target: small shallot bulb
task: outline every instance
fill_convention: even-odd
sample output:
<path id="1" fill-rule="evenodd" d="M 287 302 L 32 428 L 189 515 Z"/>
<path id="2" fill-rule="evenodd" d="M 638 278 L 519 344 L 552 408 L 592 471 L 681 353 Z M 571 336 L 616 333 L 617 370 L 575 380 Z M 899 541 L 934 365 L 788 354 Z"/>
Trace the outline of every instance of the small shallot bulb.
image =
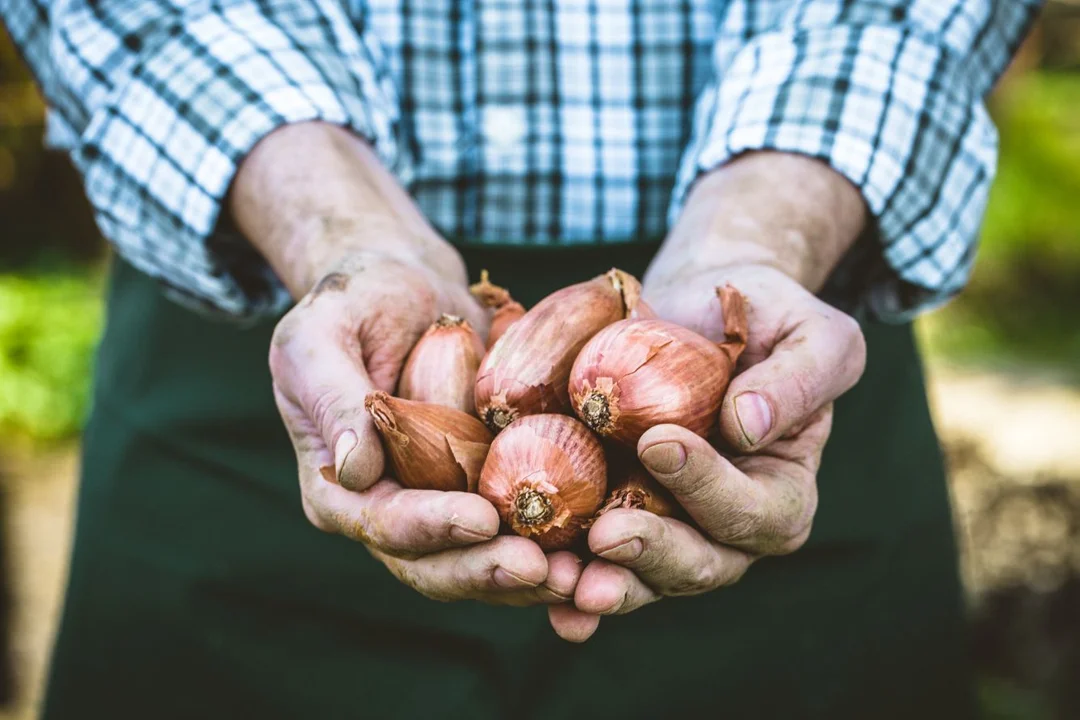
<path id="1" fill-rule="evenodd" d="M 468 322 L 458 316 L 443 314 L 419 339 L 406 360 L 399 381 L 398 394 L 401 398 L 441 405 L 472 414 L 475 410 L 474 397 L 475 380 L 484 349 L 481 338 Z"/>
<path id="2" fill-rule="evenodd" d="M 597 518 L 612 509 L 641 509 L 663 517 L 683 516 L 684 512 L 673 495 L 654 478 L 636 458 L 624 449 L 620 452 L 614 447 L 608 454 L 609 480 L 610 489 L 606 501 L 597 513 Z"/>
<path id="3" fill-rule="evenodd" d="M 644 432 L 656 425 L 669 423 L 678 425 L 705 437 L 713 427 L 737 361 L 747 342 L 745 299 L 737 290 L 729 286 L 718 290 L 726 336 L 724 342 L 716 344 L 692 331 L 672 323 L 654 319 L 621 321 L 602 330 L 586 344 L 574 363 L 569 384 L 574 411 L 589 428 L 603 437 L 634 447 Z"/>
<path id="4" fill-rule="evenodd" d="M 490 282 L 488 270 L 482 270 L 480 282 L 470 286 L 470 291 L 473 295 L 483 306 L 494 310 L 488 335 L 487 348 L 491 348 L 510 326 L 525 314 L 525 309 L 521 304 L 514 300 L 507 290 Z"/>
<path id="5" fill-rule="evenodd" d="M 533 539 L 545 550 L 566 549 L 583 535 L 587 525 L 603 502 L 606 488 L 606 464 L 603 450 L 598 440 L 578 421 L 566 415 L 539 414 L 518 419 L 495 438 L 480 477 L 479 493 L 494 505 L 506 525 L 517 534 Z"/>
<path id="6" fill-rule="evenodd" d="M 574 359 L 592 336 L 612 323 L 631 316 L 638 306 L 640 284 L 633 276 L 615 269 L 593 279 L 564 288 L 549 295 L 508 328 L 483 359 L 478 374 L 475 392 L 477 413 L 493 432 L 498 432 L 520 417 L 533 414 L 570 412 L 567 384 Z"/>
<path id="7" fill-rule="evenodd" d="M 463 412 L 439 405 L 395 398 L 384 392 L 373 392 L 366 397 L 365 405 L 383 439 L 389 462 L 395 478 L 406 488 L 454 491 L 475 491 L 493 437 L 480 420 Z"/>

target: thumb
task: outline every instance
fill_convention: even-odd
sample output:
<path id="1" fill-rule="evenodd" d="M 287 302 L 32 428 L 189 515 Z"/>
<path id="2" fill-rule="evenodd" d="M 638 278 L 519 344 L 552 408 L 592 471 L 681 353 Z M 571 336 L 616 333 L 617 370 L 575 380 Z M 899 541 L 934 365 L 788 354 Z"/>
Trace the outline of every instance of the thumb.
<path id="1" fill-rule="evenodd" d="M 735 377 L 727 391 L 720 412 L 719 424 L 721 435 L 730 446 L 741 452 L 753 452 L 805 426 L 818 410 L 854 386 L 864 370 L 866 357 L 865 341 L 856 320 L 829 307 L 830 312 L 816 312 L 800 323 L 774 347 L 767 358 Z"/>
<path id="2" fill-rule="evenodd" d="M 278 394 L 293 410 L 282 414 L 298 451 L 298 461 L 313 468 L 334 464 L 336 481 L 349 490 L 365 490 L 384 475 L 384 456 L 380 438 L 364 405 L 367 395 L 377 389 L 357 356 L 360 350 L 325 340 L 333 335 L 318 318 L 307 315 L 299 322 L 289 322 L 288 316 L 280 323 L 272 344 L 270 356 L 271 371 Z M 293 332 L 282 330 L 287 325 Z"/>

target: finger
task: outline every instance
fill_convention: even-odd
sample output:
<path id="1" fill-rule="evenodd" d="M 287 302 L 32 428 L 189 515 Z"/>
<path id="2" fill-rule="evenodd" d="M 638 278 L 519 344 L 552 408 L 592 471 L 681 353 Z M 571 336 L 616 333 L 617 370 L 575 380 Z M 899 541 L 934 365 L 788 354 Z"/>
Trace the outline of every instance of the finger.
<path id="1" fill-rule="evenodd" d="M 817 502 L 816 474 L 816 457 L 799 457 L 793 452 L 791 458 L 758 456 L 746 458 L 742 470 L 721 455 L 701 437 L 676 425 L 661 425 L 652 428 L 643 435 L 638 444 L 639 457 L 645 466 L 660 483 L 669 489 L 688 513 L 711 538 L 754 554 L 785 554 L 799 548 L 808 536 Z M 818 413 L 813 435 L 820 425 L 828 422 L 828 417 Z"/>
<path id="2" fill-rule="evenodd" d="M 401 581 L 430 598 L 443 601 L 466 599 L 493 599 L 503 594 L 508 602 L 516 601 L 525 604 L 536 602 L 535 589 L 547 578 L 548 566 L 544 554 L 537 544 L 522 537 L 500 536 L 488 542 L 471 547 L 447 550 L 413 559 L 396 558 L 376 550 L 372 551 Z"/>
<path id="3" fill-rule="evenodd" d="M 685 523 L 639 510 L 614 510 L 600 517 L 590 531 L 588 538 L 590 549 L 604 559 L 630 569 L 649 587 L 666 596 L 691 595 L 703 593 L 736 582 L 750 565 L 751 557 L 745 553 L 709 540 Z"/>
<path id="4" fill-rule="evenodd" d="M 339 484 L 349 489 L 362 490 L 377 482 L 384 474 L 384 458 L 381 442 L 369 415 L 364 408 L 364 400 L 375 388 L 362 363 L 358 340 L 338 338 L 342 331 L 339 325 L 329 322 L 322 313 L 302 312 L 299 306 L 281 321 L 275 331 L 270 352 L 270 367 L 274 379 L 275 399 L 298 452 L 298 460 L 302 466 L 320 467 L 328 463 L 333 464 Z"/>
<path id="5" fill-rule="evenodd" d="M 585 613 L 600 615 L 625 614 L 657 600 L 662 597 L 643 583 L 631 570 L 602 559 L 598 559 L 591 562 L 583 572 L 575 592 L 574 603 L 577 609 Z"/>
<path id="6" fill-rule="evenodd" d="M 866 356 L 865 341 L 857 322 L 845 314 L 815 299 L 819 309 L 797 325 L 773 347 L 768 357 L 735 377 L 726 393 L 719 417 L 720 432 L 725 441 L 739 452 L 752 452 L 802 427 L 815 412 L 844 393 L 856 383 L 864 370 Z"/>
<path id="7" fill-rule="evenodd" d="M 498 533 L 499 518 L 496 510 L 488 501 L 478 495 L 469 493 L 403 489 L 391 480 L 383 480 L 361 493 L 347 490 L 318 474 L 309 471 L 301 473 L 302 493 L 308 506 L 317 519 L 318 527 L 340 534 L 392 555 L 414 556 L 489 540 Z"/>
<path id="8" fill-rule="evenodd" d="M 548 609 L 549 620 L 556 634 L 563 639 L 575 643 L 582 643 L 589 639 L 597 630 L 600 620 L 599 615 L 582 612 L 570 604 L 551 605 Z"/>
<path id="9" fill-rule="evenodd" d="M 548 574 L 543 584 L 537 588 L 538 597 L 548 604 L 565 603 L 572 600 L 576 586 L 584 567 L 583 563 L 574 553 L 567 551 L 559 551 L 548 555 Z"/>

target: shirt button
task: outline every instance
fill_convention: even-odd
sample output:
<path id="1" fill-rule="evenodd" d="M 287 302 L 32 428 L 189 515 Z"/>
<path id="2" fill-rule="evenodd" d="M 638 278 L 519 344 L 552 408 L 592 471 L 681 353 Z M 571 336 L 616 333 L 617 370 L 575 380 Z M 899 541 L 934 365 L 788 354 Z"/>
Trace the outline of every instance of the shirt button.
<path id="1" fill-rule="evenodd" d="M 482 127 L 485 141 L 498 148 L 507 148 L 521 143 L 527 133 L 525 109 L 521 107 L 509 106 L 490 106 L 483 109 Z"/>

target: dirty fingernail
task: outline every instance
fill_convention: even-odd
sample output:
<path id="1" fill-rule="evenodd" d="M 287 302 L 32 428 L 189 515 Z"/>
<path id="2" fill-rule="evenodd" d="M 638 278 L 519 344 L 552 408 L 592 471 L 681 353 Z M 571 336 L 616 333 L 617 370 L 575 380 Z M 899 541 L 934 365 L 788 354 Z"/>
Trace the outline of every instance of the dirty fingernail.
<path id="1" fill-rule="evenodd" d="M 498 566 L 493 572 L 493 577 L 496 584 L 502 588 L 511 589 L 519 589 L 531 587 L 536 587 L 537 583 L 531 582 L 515 574 Z"/>
<path id="2" fill-rule="evenodd" d="M 358 438 L 355 432 L 351 429 L 345 431 L 341 434 L 336 442 L 334 451 L 335 463 L 335 468 L 339 478 L 348 456 L 356 447 L 358 443 Z"/>
<path id="3" fill-rule="evenodd" d="M 573 597 L 564 595 L 546 586 L 541 586 L 536 590 L 544 602 L 551 603 L 564 603 L 570 601 Z"/>
<path id="4" fill-rule="evenodd" d="M 611 548 L 597 553 L 601 557 L 607 560 L 619 563 L 624 563 L 633 561 L 640 557 L 643 551 L 643 542 L 638 538 L 632 538 Z"/>
<path id="5" fill-rule="evenodd" d="M 749 445 L 755 445 L 768 434 L 772 425 L 772 414 L 770 406 L 763 396 L 755 392 L 746 392 L 736 397 L 734 403 L 737 418 L 744 436 Z"/>
<path id="6" fill-rule="evenodd" d="M 449 536 L 452 541 L 460 543 L 473 543 L 486 541 L 494 537 L 490 534 L 457 525 L 450 525 Z"/>
<path id="7" fill-rule="evenodd" d="M 640 458 L 645 465 L 652 470 L 661 474 L 671 474 L 679 471 L 685 464 L 687 459 L 685 450 L 679 442 L 662 442 L 648 448 L 642 452 Z"/>

